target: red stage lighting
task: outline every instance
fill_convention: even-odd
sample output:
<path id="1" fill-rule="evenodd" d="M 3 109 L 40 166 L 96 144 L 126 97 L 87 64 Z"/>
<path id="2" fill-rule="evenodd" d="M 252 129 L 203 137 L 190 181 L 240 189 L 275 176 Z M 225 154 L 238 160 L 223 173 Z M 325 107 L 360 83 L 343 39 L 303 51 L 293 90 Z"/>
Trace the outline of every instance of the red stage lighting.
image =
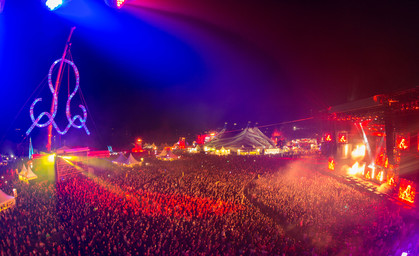
<path id="1" fill-rule="evenodd" d="M 338 142 L 341 143 L 348 143 L 348 137 L 347 133 L 339 133 L 338 138 Z"/>
<path id="2" fill-rule="evenodd" d="M 416 188 L 415 183 L 409 180 L 403 179 L 401 179 L 399 190 L 399 198 L 402 200 L 412 203 L 414 203 L 416 191 Z"/>
<path id="3" fill-rule="evenodd" d="M 409 135 L 407 134 L 403 134 L 401 135 L 397 135 L 397 137 L 396 144 L 398 149 L 403 150 L 408 150 L 410 145 Z"/>
<path id="4" fill-rule="evenodd" d="M 325 134 L 325 141 L 327 142 L 331 142 L 332 140 L 332 135 L 330 134 Z"/>

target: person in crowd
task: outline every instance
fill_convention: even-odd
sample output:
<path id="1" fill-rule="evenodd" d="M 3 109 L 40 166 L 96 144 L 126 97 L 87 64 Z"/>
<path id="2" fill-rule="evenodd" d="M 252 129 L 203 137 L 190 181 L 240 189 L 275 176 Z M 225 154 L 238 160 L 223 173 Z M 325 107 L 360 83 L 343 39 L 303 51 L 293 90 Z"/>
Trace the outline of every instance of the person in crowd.
<path id="1" fill-rule="evenodd" d="M 292 159 L 282 159 L 266 157 L 225 157 L 196 155 L 185 157 L 181 160 L 168 162 L 148 159 L 148 166 L 127 167 L 111 165 L 101 168 L 96 167 L 93 173 L 81 173 L 70 176 L 56 183 L 44 181 L 25 184 L 12 177 L 8 185 L 2 184 L 1 189 L 11 193 L 11 188 L 18 188 L 17 206 L 0 213 L 0 255 L 340 255 L 394 255 L 404 244 L 417 226 L 404 218 L 401 211 L 382 200 L 374 198 L 313 170 L 306 170 Z M 413 242 L 408 249 L 413 252 L 419 249 Z"/>

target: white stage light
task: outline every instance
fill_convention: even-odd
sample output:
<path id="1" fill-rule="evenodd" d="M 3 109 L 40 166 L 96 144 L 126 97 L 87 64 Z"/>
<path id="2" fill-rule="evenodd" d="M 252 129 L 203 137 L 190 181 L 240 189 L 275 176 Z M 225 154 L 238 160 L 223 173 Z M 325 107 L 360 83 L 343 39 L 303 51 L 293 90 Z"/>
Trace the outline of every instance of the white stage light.
<path id="1" fill-rule="evenodd" d="M 63 3 L 63 1 L 61 0 L 47 0 L 45 3 L 45 4 L 51 12 L 52 11 L 53 11 L 61 7 Z"/>

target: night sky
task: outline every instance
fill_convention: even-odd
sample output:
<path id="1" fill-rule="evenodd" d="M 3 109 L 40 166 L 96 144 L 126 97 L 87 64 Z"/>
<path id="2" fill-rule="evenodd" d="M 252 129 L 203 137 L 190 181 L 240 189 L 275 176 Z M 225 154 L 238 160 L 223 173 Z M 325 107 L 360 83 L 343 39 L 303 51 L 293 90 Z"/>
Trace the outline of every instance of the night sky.
<path id="1" fill-rule="evenodd" d="M 73 0 L 57 11 L 51 12 L 42 6 L 41 1 L 6 1 L 5 9 L 0 16 L 0 97 L 1 120 L 0 131 L 2 152 L 10 151 L 15 143 L 26 144 L 28 139 L 21 135 L 31 126 L 29 108 L 36 96 L 44 99 L 35 109 L 35 116 L 50 109 L 52 95 L 44 79 L 52 62 L 61 57 L 71 26 L 77 26 L 72 39 L 71 55 L 80 72 L 80 85 L 89 110 L 87 125 L 93 134 L 89 137 L 81 130 L 72 128 L 70 133 L 57 139 L 63 145 L 89 145 L 100 148 L 110 145 L 121 148 L 140 135 L 148 142 L 175 142 L 178 136 L 193 136 L 204 131 L 223 127 L 226 121 L 230 125 L 235 122 L 244 127 L 248 121 L 268 124 L 308 117 L 315 111 L 354 100 L 419 86 L 419 3 L 415 1 L 304 1 L 258 1 L 132 0 L 119 10 L 112 9 L 99 0 Z M 36 128 L 31 135 L 36 148 L 43 150 L 47 129 Z M 60 103 L 65 104 L 68 88 L 64 81 L 60 91 Z M 66 124 L 63 109 L 56 120 L 62 128 Z M 76 98 L 71 112 L 81 114 Z M 42 88 L 31 96 L 40 83 Z"/>

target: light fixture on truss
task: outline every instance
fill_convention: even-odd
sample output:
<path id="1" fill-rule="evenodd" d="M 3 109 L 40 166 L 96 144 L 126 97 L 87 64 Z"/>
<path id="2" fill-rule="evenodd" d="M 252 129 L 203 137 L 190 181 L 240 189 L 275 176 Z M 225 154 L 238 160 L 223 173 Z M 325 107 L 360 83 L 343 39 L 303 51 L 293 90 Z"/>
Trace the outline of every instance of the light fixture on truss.
<path id="1" fill-rule="evenodd" d="M 115 8 L 119 9 L 125 4 L 126 0 L 105 0 L 105 3 L 109 6 L 113 8 Z"/>
<path id="2" fill-rule="evenodd" d="M 46 0 L 45 3 L 46 7 L 51 11 L 54 11 L 60 8 L 63 4 L 63 0 Z"/>

